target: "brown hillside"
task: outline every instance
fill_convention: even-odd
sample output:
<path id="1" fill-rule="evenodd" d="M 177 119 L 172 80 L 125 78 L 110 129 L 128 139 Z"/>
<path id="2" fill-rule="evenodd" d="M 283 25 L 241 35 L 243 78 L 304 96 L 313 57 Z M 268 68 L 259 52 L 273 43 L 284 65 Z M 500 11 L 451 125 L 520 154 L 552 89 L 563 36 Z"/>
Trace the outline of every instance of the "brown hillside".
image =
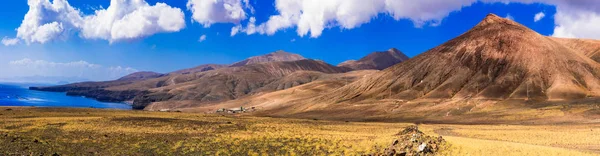
<path id="1" fill-rule="evenodd" d="M 597 62 L 600 62 L 600 41 L 596 40 L 582 39 L 574 39 L 562 38 L 548 37 L 574 50 L 581 52 L 585 55 L 589 57 Z"/>
<path id="2" fill-rule="evenodd" d="M 290 53 L 280 50 L 266 55 L 258 56 L 251 57 L 245 60 L 232 64 L 230 67 L 237 67 L 247 65 L 263 63 L 272 62 L 293 61 L 302 60 L 307 59 L 302 56 L 297 54 Z"/>
<path id="3" fill-rule="evenodd" d="M 213 112 L 221 108 L 255 107 L 261 110 L 279 109 L 275 113 L 282 114 L 288 114 L 295 113 L 296 110 L 287 109 L 283 110 L 284 107 L 292 107 L 306 105 L 306 100 L 327 92 L 331 91 L 364 77 L 379 72 L 376 70 L 361 70 L 359 71 L 353 71 L 345 73 L 336 73 L 330 74 L 312 71 L 298 71 L 288 75 L 256 91 L 255 94 L 233 100 L 225 101 L 220 101 L 212 104 L 202 103 L 192 100 L 171 101 L 157 102 L 147 107 L 146 110 L 173 109 L 196 112 Z"/>
<path id="4" fill-rule="evenodd" d="M 400 51 L 394 48 L 387 51 L 378 52 L 374 52 L 364 57 L 357 61 L 353 60 L 346 61 L 337 65 L 340 67 L 346 67 L 355 70 L 368 70 L 372 69 L 377 70 L 382 70 L 399 63 L 410 59 L 404 54 Z"/>
<path id="5" fill-rule="evenodd" d="M 154 72 L 150 72 L 146 71 L 144 72 L 138 72 L 130 74 L 118 79 L 119 80 L 144 80 L 153 78 L 157 78 L 165 75 L 163 74 Z"/>
<path id="6" fill-rule="evenodd" d="M 222 68 L 227 67 L 226 65 L 212 64 L 204 64 L 206 65 L 202 65 L 192 68 L 185 69 L 176 71 L 169 73 L 170 75 L 175 74 L 190 74 L 207 71 L 212 70 L 214 70 Z"/>
<path id="7" fill-rule="evenodd" d="M 174 101 L 193 100 L 199 103 L 214 102 L 235 99 L 262 91 L 271 91 L 288 88 L 313 81 L 313 77 L 322 73 L 340 73 L 349 71 L 345 68 L 339 68 L 320 61 L 310 60 L 298 60 L 300 61 L 280 62 L 274 62 L 226 68 L 194 74 L 193 80 L 181 83 L 169 83 L 172 81 L 177 81 L 169 78 L 164 79 L 158 82 L 163 82 L 162 87 L 150 89 L 151 94 L 136 98 L 134 103 L 138 108 L 142 108 L 150 103 L 162 101 Z M 119 87 L 126 88 L 140 88 L 135 85 L 152 86 L 151 81 L 156 81 L 161 79 L 153 80 Z M 294 74 L 299 71 L 309 71 L 296 74 Z M 290 74 L 294 76 L 285 77 Z"/>
<path id="8" fill-rule="evenodd" d="M 507 99 L 536 99 L 540 100 L 555 99 L 576 99 L 591 96 L 598 96 L 600 92 L 600 65 L 580 52 L 566 46 L 550 38 L 543 36 L 516 22 L 490 14 L 476 26 L 464 34 L 403 63 L 395 65 L 372 77 L 363 79 L 335 91 L 320 99 L 331 102 L 360 101 L 367 99 L 375 99 L 388 98 L 405 100 L 422 99 L 494 99 L 498 100 Z"/>

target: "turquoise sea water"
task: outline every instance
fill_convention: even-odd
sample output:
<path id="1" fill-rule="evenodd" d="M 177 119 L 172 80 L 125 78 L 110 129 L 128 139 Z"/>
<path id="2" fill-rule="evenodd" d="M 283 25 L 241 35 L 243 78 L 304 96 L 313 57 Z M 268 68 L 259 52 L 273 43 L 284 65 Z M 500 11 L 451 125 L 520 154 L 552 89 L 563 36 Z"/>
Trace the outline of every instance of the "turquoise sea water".
<path id="1" fill-rule="evenodd" d="M 131 105 L 123 103 L 109 103 L 96 101 L 96 100 L 83 97 L 78 97 L 68 96 L 64 93 L 47 92 L 35 91 L 27 89 L 31 85 L 23 84 L 0 84 L 0 106 L 24 106 L 47 107 L 65 107 L 88 108 L 94 108 L 117 109 L 132 109 Z"/>

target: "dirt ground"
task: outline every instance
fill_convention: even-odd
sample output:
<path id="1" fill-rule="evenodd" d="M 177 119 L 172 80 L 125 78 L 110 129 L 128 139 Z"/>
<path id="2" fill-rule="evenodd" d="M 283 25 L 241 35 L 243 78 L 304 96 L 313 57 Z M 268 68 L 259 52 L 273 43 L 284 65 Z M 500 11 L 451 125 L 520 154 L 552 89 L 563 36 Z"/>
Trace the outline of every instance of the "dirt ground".
<path id="1" fill-rule="evenodd" d="M 313 155 L 362 155 L 375 153 L 387 147 L 397 138 L 397 134 L 412 123 L 358 122 L 348 121 L 328 121 L 316 119 L 293 119 L 190 113 L 133 111 L 61 108 L 0 107 L 0 155 L 138 155 Z M 438 155 L 600 155 L 600 128 L 600 124 L 569 124 L 533 125 L 521 125 L 479 124 L 475 125 L 459 124 L 420 124 L 418 128 L 426 134 L 433 136 L 442 136 L 450 146 Z"/>

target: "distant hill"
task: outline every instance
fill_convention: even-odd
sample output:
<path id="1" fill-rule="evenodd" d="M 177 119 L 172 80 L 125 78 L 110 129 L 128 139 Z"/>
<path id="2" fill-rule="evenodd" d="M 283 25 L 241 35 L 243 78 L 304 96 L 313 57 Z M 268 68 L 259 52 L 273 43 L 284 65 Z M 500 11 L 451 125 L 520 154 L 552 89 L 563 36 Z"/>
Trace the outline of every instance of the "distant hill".
<path id="1" fill-rule="evenodd" d="M 303 60 L 307 58 L 302 57 L 304 56 L 283 51 L 284 50 L 280 50 L 275 52 L 260 56 L 257 56 L 251 57 L 242 61 L 237 62 L 229 66 L 232 67 L 237 67 L 247 65 L 263 63 L 270 62 L 275 62 L 292 61 Z"/>
<path id="2" fill-rule="evenodd" d="M 219 69 L 222 68 L 227 67 L 227 65 L 211 64 L 204 64 L 206 65 L 202 65 L 192 68 L 191 68 L 180 70 L 174 72 L 168 73 L 171 74 L 192 74 L 200 72 L 202 72 Z"/>
<path id="3" fill-rule="evenodd" d="M 340 67 L 346 67 L 355 70 L 369 70 L 373 69 L 378 70 L 382 70 L 389 67 L 409 59 L 410 58 L 397 49 L 393 48 L 386 51 L 378 52 L 374 52 L 364 57 L 357 61 L 353 60 L 346 61 L 338 65 Z"/>
<path id="4" fill-rule="evenodd" d="M 229 66 L 209 64 L 164 74 L 149 72 L 137 72 L 114 81 L 94 82 L 87 82 L 47 87 L 33 87 L 29 89 L 45 91 L 65 92 L 69 95 L 78 96 L 84 96 L 110 102 L 133 101 L 135 109 L 142 109 L 149 104 L 162 101 L 173 101 L 192 100 L 198 103 L 207 103 L 234 99 L 261 92 L 268 92 L 285 89 L 314 81 L 316 76 L 329 73 L 341 73 L 350 71 L 350 68 L 332 66 L 322 61 L 306 59 L 299 55 L 282 51 L 278 51 L 265 55 L 252 57 Z"/>
<path id="5" fill-rule="evenodd" d="M 130 74 L 118 79 L 119 80 L 123 81 L 132 80 L 144 80 L 164 76 L 164 74 L 154 72 L 144 71 L 142 72 L 137 72 Z"/>
<path id="6" fill-rule="evenodd" d="M 349 69 L 336 67 L 320 61 L 310 60 L 304 59 L 304 60 L 280 62 L 273 62 L 225 68 L 199 73 L 195 77 L 189 81 L 176 83 L 163 83 L 166 82 L 173 82 L 173 79 L 164 79 L 152 83 L 159 83 L 163 82 L 160 87 L 149 89 L 150 94 L 138 97 L 134 101 L 134 107 L 140 109 L 154 102 L 169 101 L 178 101 L 193 100 L 198 104 L 216 102 L 235 99 L 262 91 L 271 91 L 284 89 L 310 82 L 315 79 L 311 79 L 311 75 L 322 73 L 340 73 L 347 72 Z M 143 82 L 124 86 L 120 86 L 120 88 L 139 88 L 135 85 L 151 86 Z M 183 107 L 181 106 L 171 106 L 174 107 Z M 290 77 L 287 75 L 295 75 Z M 295 73 L 302 71 L 301 73 Z"/>

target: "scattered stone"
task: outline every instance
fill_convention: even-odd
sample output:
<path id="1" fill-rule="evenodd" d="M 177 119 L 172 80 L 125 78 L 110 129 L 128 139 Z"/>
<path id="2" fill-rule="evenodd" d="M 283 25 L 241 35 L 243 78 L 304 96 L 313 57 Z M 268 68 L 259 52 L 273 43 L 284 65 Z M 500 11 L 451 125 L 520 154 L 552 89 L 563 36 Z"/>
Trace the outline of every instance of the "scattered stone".
<path id="1" fill-rule="evenodd" d="M 39 140 L 35 139 L 34 142 L 35 143 L 39 143 Z"/>
<path id="2" fill-rule="evenodd" d="M 57 153 L 53 153 L 55 154 L 52 154 L 52 156 L 59 156 L 61 155 Z"/>
<path id="3" fill-rule="evenodd" d="M 425 135 L 423 132 L 419 131 L 417 126 L 409 126 L 397 134 L 398 138 L 392 142 L 391 146 L 378 153 L 372 155 L 379 155 L 377 156 L 390 155 L 394 156 L 401 155 L 409 155 L 413 156 L 418 155 L 418 156 L 427 155 L 436 155 L 445 145 L 444 139 L 440 136 L 437 137 Z"/>
<path id="4" fill-rule="evenodd" d="M 14 109 L 8 108 L 4 110 L 8 111 L 12 111 Z"/>
<path id="5" fill-rule="evenodd" d="M 396 154 L 396 150 L 394 149 L 392 149 L 388 151 L 387 154 L 389 156 L 394 156 Z"/>
<path id="6" fill-rule="evenodd" d="M 418 152 L 422 152 L 426 151 L 427 144 L 425 143 L 421 143 L 423 144 L 419 145 L 418 150 Z"/>

